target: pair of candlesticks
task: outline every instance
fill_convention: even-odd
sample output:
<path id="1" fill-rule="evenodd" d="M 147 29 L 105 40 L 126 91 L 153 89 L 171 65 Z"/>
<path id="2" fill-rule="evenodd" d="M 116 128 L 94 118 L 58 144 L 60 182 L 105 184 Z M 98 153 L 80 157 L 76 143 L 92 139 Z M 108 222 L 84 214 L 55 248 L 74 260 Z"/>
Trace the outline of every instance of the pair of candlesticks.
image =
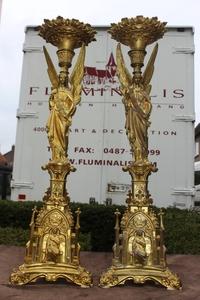
<path id="1" fill-rule="evenodd" d="M 156 41 L 164 35 L 166 23 L 162 23 L 156 18 L 146 18 L 140 15 L 135 18 L 124 18 L 117 24 L 111 24 L 109 32 L 114 39 L 119 42 L 116 53 L 117 67 L 117 74 L 119 78 L 125 111 L 126 121 L 125 126 L 133 157 L 132 163 L 122 169 L 130 173 L 132 180 L 132 187 L 127 196 L 126 200 L 128 207 L 120 222 L 119 218 L 120 213 L 116 210 L 115 243 L 113 247 L 113 264 L 100 278 L 100 287 L 109 287 L 124 284 L 128 279 L 136 283 L 143 283 L 150 280 L 160 284 L 170 289 L 180 289 L 181 285 L 179 277 L 167 268 L 163 233 L 164 229 L 162 215 L 162 211 L 157 215 L 151 207 L 152 201 L 148 189 L 148 176 L 157 170 L 156 166 L 148 160 L 148 128 L 150 124 L 149 119 L 152 107 L 150 96 L 151 86 L 150 82 L 154 71 L 154 64 L 158 49 L 157 43 L 152 52 L 144 72 L 142 73 L 146 51 L 146 46 Z M 38 28 L 40 36 L 58 48 L 57 52 L 60 70 L 58 75 L 45 46 L 44 52 L 48 67 L 48 72 L 52 87 L 49 103 L 50 114 L 46 126 L 52 157 L 48 164 L 42 168 L 50 173 L 50 185 L 43 198 L 44 204 L 40 211 L 34 208 L 30 225 L 31 230 L 30 239 L 26 246 L 25 263 L 12 273 L 10 279 L 11 283 L 20 285 L 35 281 L 39 278 L 44 278 L 48 281 L 55 281 L 59 278 L 63 278 L 82 287 L 90 287 L 92 283 L 91 274 L 80 266 L 80 246 L 78 242 L 80 209 L 76 211 L 76 221 L 75 225 L 69 205 L 70 200 L 66 188 L 66 180 L 69 173 L 76 170 L 70 163 L 67 152 L 69 131 L 76 108 L 81 99 L 82 81 L 84 73 L 85 46 L 95 39 L 95 31 L 89 24 L 85 24 L 74 19 L 70 20 L 59 17 L 52 20 L 44 20 L 44 24 Z M 133 75 L 131 75 L 125 65 L 120 43 L 130 47 L 129 55 L 133 69 Z M 81 48 L 75 66 L 69 77 L 69 72 L 75 48 Z"/>

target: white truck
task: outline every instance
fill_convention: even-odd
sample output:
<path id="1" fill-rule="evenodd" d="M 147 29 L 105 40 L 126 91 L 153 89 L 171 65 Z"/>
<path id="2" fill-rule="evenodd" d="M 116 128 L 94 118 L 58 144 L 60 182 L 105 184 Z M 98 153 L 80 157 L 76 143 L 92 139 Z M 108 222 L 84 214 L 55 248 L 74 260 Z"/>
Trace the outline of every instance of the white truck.
<path id="1" fill-rule="evenodd" d="M 94 202 L 111 204 L 125 204 L 126 194 L 130 188 L 131 180 L 130 176 L 122 171 L 122 166 L 127 165 L 131 159 L 130 148 L 124 127 L 125 123 L 125 115 L 116 70 L 116 62 L 115 57 L 116 43 L 107 32 L 108 26 L 97 26 L 96 42 L 92 42 L 86 50 L 85 73 L 83 83 L 82 99 L 73 118 L 69 141 L 69 158 L 78 171 L 68 176 L 67 185 L 71 201 L 89 203 Z M 155 64 L 151 96 L 153 107 L 149 132 L 149 160 L 157 163 L 158 171 L 149 177 L 149 189 L 155 205 L 164 207 L 171 206 L 186 208 L 193 206 L 194 198 L 194 57 L 193 27 L 168 27 L 163 39 L 159 40 L 159 49 Z M 18 122 L 16 140 L 11 199 L 16 200 L 41 200 L 49 184 L 49 176 L 46 171 L 42 171 L 41 166 L 46 164 L 51 156 L 45 127 L 49 112 L 48 107 L 48 101 L 51 89 L 46 63 L 43 51 L 43 44 L 47 47 L 56 67 L 57 63 L 56 48 L 50 44 L 46 44 L 44 40 L 38 36 L 37 27 L 27 26 L 25 32 L 25 42 L 23 48 L 24 53 L 19 106 L 17 113 Z M 123 45 L 123 51 L 127 67 L 131 66 L 130 61 L 127 53 L 129 49 Z M 147 60 L 154 45 L 147 47 L 146 62 Z M 77 61 L 75 55 L 73 62 Z"/>

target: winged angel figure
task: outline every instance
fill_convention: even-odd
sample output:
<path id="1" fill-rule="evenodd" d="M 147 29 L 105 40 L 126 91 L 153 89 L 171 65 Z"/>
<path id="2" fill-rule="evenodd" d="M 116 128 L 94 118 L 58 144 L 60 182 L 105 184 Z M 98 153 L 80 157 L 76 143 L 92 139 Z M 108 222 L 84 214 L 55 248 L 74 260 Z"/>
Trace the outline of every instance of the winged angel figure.
<path id="1" fill-rule="evenodd" d="M 126 123 L 125 122 L 126 133 L 128 137 L 132 152 L 134 154 L 135 162 L 148 162 L 148 137 L 147 132 L 150 125 L 149 119 L 152 108 L 151 100 L 150 95 L 151 87 L 150 82 L 153 74 L 154 68 L 154 64 L 158 49 L 158 44 L 156 44 L 153 50 L 143 75 L 137 73 L 132 77 L 125 65 L 120 43 L 119 43 L 117 47 L 117 71 L 120 83 L 121 83 L 121 90 L 123 97 L 122 101 L 125 107 Z"/>
<path id="2" fill-rule="evenodd" d="M 46 126 L 48 137 L 49 142 L 52 153 L 52 160 L 55 161 L 64 162 L 67 160 L 68 138 L 69 132 L 69 128 L 72 122 L 72 117 L 75 113 L 77 104 L 81 101 L 81 96 L 82 84 L 81 84 L 84 73 L 85 47 L 83 43 L 76 64 L 73 70 L 69 80 L 68 79 L 68 74 L 66 70 L 61 70 L 58 75 L 46 48 L 44 46 L 44 52 L 48 67 L 47 71 L 52 85 L 52 89 L 49 101 L 50 116 L 49 117 Z"/>

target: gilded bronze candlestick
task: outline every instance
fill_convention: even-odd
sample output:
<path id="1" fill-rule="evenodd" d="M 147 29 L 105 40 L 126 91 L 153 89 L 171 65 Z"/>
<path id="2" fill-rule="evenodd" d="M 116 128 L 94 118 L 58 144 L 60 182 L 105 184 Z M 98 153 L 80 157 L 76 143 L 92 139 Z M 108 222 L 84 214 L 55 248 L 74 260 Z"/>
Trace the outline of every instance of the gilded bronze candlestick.
<path id="1" fill-rule="evenodd" d="M 48 74 L 52 85 L 52 89 L 49 101 L 49 107 L 50 113 L 46 127 L 50 146 L 52 154 L 52 158 L 43 169 L 48 171 L 50 175 L 50 185 L 43 199 L 44 203 L 43 207 L 39 212 L 34 209 L 30 226 L 31 230 L 30 239 L 26 246 L 26 250 L 25 263 L 20 266 L 18 270 L 13 272 L 10 279 L 11 283 L 21 285 L 36 281 L 39 278 L 45 278 L 46 281 L 55 281 L 59 278 L 63 278 L 67 281 L 74 283 L 83 287 L 89 287 L 92 285 L 91 274 L 82 267 L 79 260 L 80 246 L 78 242 L 79 222 L 80 209 L 76 213 L 76 223 L 75 228 L 73 217 L 69 205 L 70 200 L 66 188 L 66 181 L 67 177 L 71 171 L 75 171 L 75 168 L 70 164 L 67 153 L 68 149 L 68 141 L 69 129 L 72 122 L 72 117 L 75 113 L 77 104 L 80 102 L 82 86 L 81 84 L 84 73 L 85 48 L 94 38 L 95 32 L 89 24 L 85 24 L 74 19 L 70 20 L 58 17 L 54 20 L 44 20 L 44 24 L 38 28 L 40 36 L 50 43 L 58 48 L 57 52 L 59 63 L 60 71 L 58 75 L 46 48 L 44 46 L 44 52 L 48 67 Z M 81 47 L 74 69 L 69 78 L 69 72 L 74 54 L 74 49 Z"/>
<path id="2" fill-rule="evenodd" d="M 146 46 L 154 42 L 163 36 L 166 30 L 165 27 L 166 23 L 161 23 L 156 17 L 152 18 L 144 18 L 142 15 L 135 18 L 123 18 L 119 24 L 112 24 L 109 32 L 114 40 L 119 42 L 116 53 L 117 61 L 117 73 L 120 81 L 126 120 L 125 126 L 133 156 L 133 161 L 127 166 L 122 169 L 130 173 L 132 180 L 132 189 L 128 194 L 127 201 L 128 207 L 122 218 L 119 227 L 119 212 L 116 212 L 116 221 L 115 232 L 116 239 L 113 249 L 114 252 L 113 263 L 106 273 L 102 274 L 100 281 L 100 287 L 110 287 L 123 284 L 128 280 L 142 284 L 147 281 L 153 281 L 162 285 L 170 289 L 180 289 L 181 285 L 179 278 L 167 268 L 166 263 L 165 249 L 163 237 L 164 229 L 162 217 L 162 211 L 158 217 L 151 207 L 152 201 L 148 189 L 148 178 L 151 173 L 157 171 L 157 167 L 148 160 L 148 127 L 151 125 L 149 120 L 152 108 L 150 95 L 151 87 L 150 83 L 154 70 L 154 64 L 158 49 L 158 44 L 155 45 L 144 72 L 141 71 L 146 53 Z M 120 43 L 130 47 L 129 55 L 133 69 L 133 75 L 131 75 L 125 65 Z"/>

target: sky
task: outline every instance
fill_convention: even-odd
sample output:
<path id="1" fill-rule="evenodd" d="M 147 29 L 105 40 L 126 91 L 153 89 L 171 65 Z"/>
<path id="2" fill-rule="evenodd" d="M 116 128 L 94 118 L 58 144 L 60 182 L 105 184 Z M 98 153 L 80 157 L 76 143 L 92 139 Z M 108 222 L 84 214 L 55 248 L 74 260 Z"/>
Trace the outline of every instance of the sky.
<path id="1" fill-rule="evenodd" d="M 200 73 L 200 0 L 169 0 L 165 1 L 159 0 L 71 0 L 2 0 L 0 31 L 0 102 L 0 152 L 5 153 L 10 150 L 12 145 L 15 144 L 16 126 L 16 112 L 18 107 L 23 55 L 22 48 L 25 37 L 24 29 L 28 25 L 41 25 L 44 19 L 50 19 L 55 18 L 59 15 L 65 18 L 74 18 L 92 25 L 107 25 L 118 22 L 124 17 L 134 17 L 138 15 L 142 15 L 146 17 L 152 17 L 157 16 L 160 21 L 166 21 L 171 26 L 181 25 L 186 26 L 193 26 L 195 30 L 194 40 L 195 42 L 195 101 L 196 123 L 200 122 L 200 104 L 199 106 L 200 86 L 198 80 Z"/>

